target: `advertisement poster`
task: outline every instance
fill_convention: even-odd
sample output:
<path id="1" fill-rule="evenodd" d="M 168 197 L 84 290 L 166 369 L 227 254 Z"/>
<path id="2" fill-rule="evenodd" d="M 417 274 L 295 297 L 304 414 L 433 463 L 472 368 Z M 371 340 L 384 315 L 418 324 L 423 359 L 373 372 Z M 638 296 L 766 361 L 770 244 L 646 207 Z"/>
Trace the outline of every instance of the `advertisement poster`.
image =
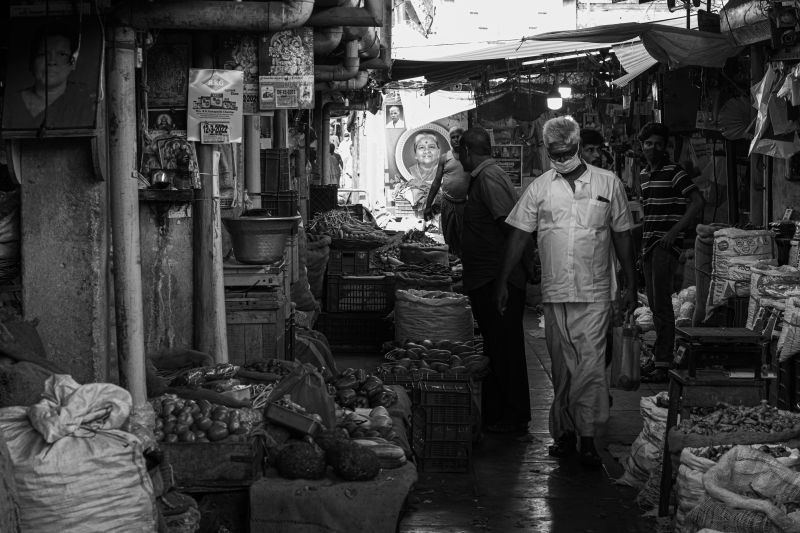
<path id="1" fill-rule="evenodd" d="M 235 34 L 227 33 L 222 36 L 221 45 L 217 53 L 217 59 L 215 65 L 226 70 L 237 70 L 243 72 L 243 114 L 248 115 L 254 115 L 259 113 L 258 91 L 259 79 L 258 59 L 259 36 L 255 34 Z"/>
<path id="2" fill-rule="evenodd" d="M 313 109 L 314 81 L 313 28 L 307 27 L 267 34 L 261 38 L 259 49 L 259 107 L 261 111 L 280 109 Z"/>
<path id="3" fill-rule="evenodd" d="M 187 136 L 189 141 L 199 141 L 204 144 L 242 143 L 243 103 L 243 72 L 238 70 L 190 69 L 188 96 Z"/>
<path id="4" fill-rule="evenodd" d="M 496 162 L 509 176 L 512 182 L 516 186 L 521 186 L 522 174 L 523 145 L 512 145 L 492 145 L 492 156 Z"/>

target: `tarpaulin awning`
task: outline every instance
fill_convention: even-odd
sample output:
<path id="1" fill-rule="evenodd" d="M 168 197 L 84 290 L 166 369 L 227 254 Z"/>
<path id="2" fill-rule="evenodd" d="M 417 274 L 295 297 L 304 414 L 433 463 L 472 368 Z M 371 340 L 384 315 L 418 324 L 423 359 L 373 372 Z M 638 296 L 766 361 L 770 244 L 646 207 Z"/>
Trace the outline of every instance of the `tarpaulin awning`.
<path id="1" fill-rule="evenodd" d="M 589 42 L 610 44 L 640 38 L 647 52 L 657 61 L 668 65 L 673 69 L 688 66 L 699 66 L 715 68 L 722 68 L 728 58 L 739 53 L 743 47 L 736 44 L 729 35 L 686 29 L 651 23 L 624 23 L 619 24 L 599 26 L 571 31 L 559 31 L 536 35 L 530 39 L 541 41 L 577 41 L 582 43 Z"/>
<path id="2" fill-rule="evenodd" d="M 621 65 L 627 73 L 625 75 L 612 81 L 612 83 L 620 87 L 625 86 L 638 76 L 659 63 L 658 61 L 649 54 L 640 40 L 636 39 L 635 41 L 615 45 L 612 49 Z"/>

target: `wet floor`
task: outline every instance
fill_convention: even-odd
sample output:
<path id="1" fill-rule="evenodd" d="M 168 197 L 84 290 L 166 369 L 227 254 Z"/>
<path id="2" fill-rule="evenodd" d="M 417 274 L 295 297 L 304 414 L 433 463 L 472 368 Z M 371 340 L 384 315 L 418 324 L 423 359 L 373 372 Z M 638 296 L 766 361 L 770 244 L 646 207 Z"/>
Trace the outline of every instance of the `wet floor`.
<path id="1" fill-rule="evenodd" d="M 553 393 L 549 356 L 535 314 L 530 310 L 526 315 L 526 345 L 532 409 L 531 432 L 525 437 L 485 435 L 475 448 L 471 472 L 461 474 L 419 473 L 419 482 L 409 497 L 408 508 L 399 525 L 399 533 L 523 532 L 540 533 L 651 533 L 656 529 L 653 520 L 644 518 L 634 501 L 636 490 L 615 485 L 612 480 L 622 474 L 622 467 L 609 453 L 633 442 L 641 429 L 639 398 L 657 393 L 663 387 L 645 385 L 636 393 L 613 391 L 614 403 L 605 433 L 597 439 L 604 463 L 603 470 L 586 470 L 574 460 L 558 460 L 547 456 L 547 446 L 553 443 L 548 433 L 548 411 Z"/>

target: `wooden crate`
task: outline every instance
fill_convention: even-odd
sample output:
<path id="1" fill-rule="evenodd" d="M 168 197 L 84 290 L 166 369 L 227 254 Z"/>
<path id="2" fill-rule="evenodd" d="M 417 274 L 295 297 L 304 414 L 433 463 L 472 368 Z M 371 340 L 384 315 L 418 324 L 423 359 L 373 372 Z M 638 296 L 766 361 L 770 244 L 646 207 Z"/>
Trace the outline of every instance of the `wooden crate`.
<path id="1" fill-rule="evenodd" d="M 169 443 L 163 442 L 158 445 L 164 454 L 164 463 L 170 466 L 176 483 L 179 489 L 193 489 L 199 491 L 224 487 L 241 487 L 248 486 L 262 476 L 264 467 L 264 447 L 259 437 L 252 437 L 243 442 L 222 442 Z"/>
<path id="2" fill-rule="evenodd" d="M 226 307 L 226 317 L 229 363 L 239 365 L 265 358 L 285 359 L 286 355 L 285 346 L 285 337 L 286 321 L 288 317 L 286 300 L 282 299 L 273 303 L 265 302 L 260 309 L 248 310 Z"/>

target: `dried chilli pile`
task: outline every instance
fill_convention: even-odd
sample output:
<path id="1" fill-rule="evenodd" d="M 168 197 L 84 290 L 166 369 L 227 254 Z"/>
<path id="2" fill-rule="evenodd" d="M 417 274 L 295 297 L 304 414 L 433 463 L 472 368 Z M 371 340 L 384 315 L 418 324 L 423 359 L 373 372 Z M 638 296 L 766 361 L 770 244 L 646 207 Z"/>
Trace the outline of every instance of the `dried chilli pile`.
<path id="1" fill-rule="evenodd" d="M 361 221 L 354 217 L 346 210 L 333 210 L 319 213 L 318 213 L 309 224 L 308 231 L 318 235 L 327 235 L 334 239 L 361 240 L 371 242 L 384 243 L 388 241 L 388 237 L 384 231 L 369 223 Z"/>
<path id="2" fill-rule="evenodd" d="M 789 431 L 794 431 L 800 433 L 800 416 L 768 406 L 766 401 L 762 401 L 760 405 L 752 407 L 738 406 L 721 403 L 711 413 L 706 410 L 693 413 L 679 424 L 678 428 L 683 434 L 713 435 L 718 433 L 745 432 L 779 433 Z"/>
<path id="3" fill-rule="evenodd" d="M 411 229 L 403 235 L 401 242 L 405 244 L 413 244 L 422 247 L 442 247 L 443 244 L 429 237 L 423 232 L 415 229 Z"/>

